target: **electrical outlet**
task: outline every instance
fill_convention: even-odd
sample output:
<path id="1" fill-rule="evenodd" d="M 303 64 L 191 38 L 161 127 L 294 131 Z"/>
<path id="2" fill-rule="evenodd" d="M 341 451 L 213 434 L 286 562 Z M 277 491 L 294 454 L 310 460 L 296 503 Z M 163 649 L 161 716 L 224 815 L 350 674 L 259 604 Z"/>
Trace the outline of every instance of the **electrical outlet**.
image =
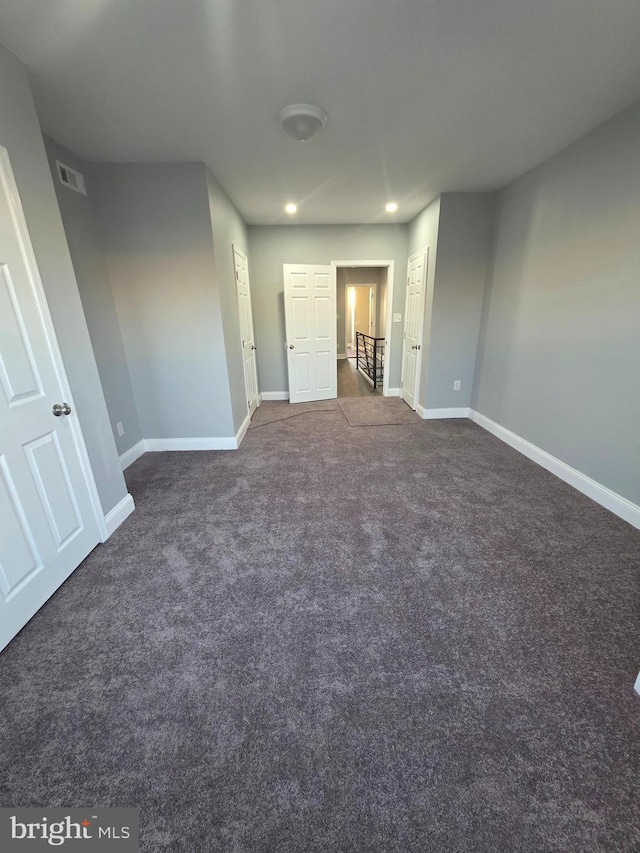
<path id="1" fill-rule="evenodd" d="M 124 434 L 124 430 L 122 422 L 118 422 L 116 425 L 117 432 L 119 437 L 122 437 Z"/>
<path id="2" fill-rule="evenodd" d="M 461 380 L 455 380 L 453 384 L 453 390 L 455 391 L 459 391 L 461 388 Z"/>

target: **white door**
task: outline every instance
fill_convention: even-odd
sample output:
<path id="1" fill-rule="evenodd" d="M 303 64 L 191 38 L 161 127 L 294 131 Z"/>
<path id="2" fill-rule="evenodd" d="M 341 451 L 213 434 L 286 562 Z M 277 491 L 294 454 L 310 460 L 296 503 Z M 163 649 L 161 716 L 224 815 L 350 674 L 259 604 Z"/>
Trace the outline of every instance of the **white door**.
<path id="1" fill-rule="evenodd" d="M 6 149 L 0 147 L 0 650 L 18 632 L 96 545 L 101 537 L 92 502 L 93 488 L 83 470 L 80 445 L 82 441 L 76 414 L 63 405 L 63 413 L 54 417 L 52 406 L 71 402 L 43 291 Z"/>
<path id="2" fill-rule="evenodd" d="M 252 416 L 258 404 L 258 389 L 256 359 L 255 355 L 256 349 L 253 325 L 247 257 L 244 253 L 234 246 L 233 250 L 238 304 L 242 346 L 245 384 L 249 415 Z"/>
<path id="3" fill-rule="evenodd" d="M 408 264 L 403 345 L 402 377 L 401 386 L 401 397 L 415 410 L 417 405 L 420 374 L 421 350 L 424 323 L 427 256 L 425 252 L 420 252 L 410 258 Z"/>
<path id="4" fill-rule="evenodd" d="M 336 268 L 330 265 L 296 265 L 284 264 L 284 296 L 289 385 L 289 399 L 291 403 L 304 402 L 337 398 L 337 340 L 336 317 Z"/>

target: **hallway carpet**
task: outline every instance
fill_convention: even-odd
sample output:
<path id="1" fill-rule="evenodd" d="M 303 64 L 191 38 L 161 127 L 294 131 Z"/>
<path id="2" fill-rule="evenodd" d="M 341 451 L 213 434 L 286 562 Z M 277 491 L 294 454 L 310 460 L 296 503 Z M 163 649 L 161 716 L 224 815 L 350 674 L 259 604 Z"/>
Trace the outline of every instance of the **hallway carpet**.
<path id="1" fill-rule="evenodd" d="M 640 665 L 639 533 L 467 420 L 411 422 L 398 426 L 350 427 L 339 409 L 284 419 L 250 431 L 238 452 L 148 453 L 126 472 L 138 509 L 104 545 L 98 547 L 0 656 L 0 806 L 140 806 L 143 853 L 426 853 L 640 850 L 640 698 L 631 689 Z"/>
<path id="2" fill-rule="evenodd" d="M 377 398 L 382 396 L 382 388 L 374 389 L 372 384 L 356 369 L 356 358 L 350 358 L 348 359 L 339 359 L 337 363 L 337 384 L 338 398 L 349 397 L 373 397 Z"/>

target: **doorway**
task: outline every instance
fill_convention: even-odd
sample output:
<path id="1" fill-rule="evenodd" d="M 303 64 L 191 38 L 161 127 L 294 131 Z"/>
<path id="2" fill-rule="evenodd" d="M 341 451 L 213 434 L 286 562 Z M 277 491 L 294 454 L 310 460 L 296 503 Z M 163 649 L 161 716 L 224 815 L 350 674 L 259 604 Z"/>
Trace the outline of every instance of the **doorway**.
<path id="1" fill-rule="evenodd" d="M 372 337 L 376 336 L 376 292 L 378 285 L 373 283 L 371 284 L 351 284 L 345 285 L 345 351 L 347 358 L 356 358 L 357 352 L 357 332 Z"/>
<path id="2" fill-rule="evenodd" d="M 369 375 L 357 365 L 354 380 L 361 389 L 360 379 L 385 397 L 399 394 L 399 389 L 390 387 L 388 365 L 389 344 L 391 340 L 394 268 L 394 260 L 347 260 L 333 261 L 329 265 L 283 264 L 285 340 L 290 403 L 333 399 L 340 395 L 338 388 L 338 365 L 341 373 L 351 364 L 346 353 L 346 300 L 345 289 L 349 284 L 375 286 L 373 317 L 372 339 L 376 338 L 376 354 L 373 367 L 369 358 Z"/>
<path id="3" fill-rule="evenodd" d="M 338 356 L 338 397 L 383 395 L 387 320 L 386 314 L 389 267 L 371 262 L 360 264 L 351 262 L 348 266 L 338 265 L 337 272 L 338 313 L 337 320 Z"/>

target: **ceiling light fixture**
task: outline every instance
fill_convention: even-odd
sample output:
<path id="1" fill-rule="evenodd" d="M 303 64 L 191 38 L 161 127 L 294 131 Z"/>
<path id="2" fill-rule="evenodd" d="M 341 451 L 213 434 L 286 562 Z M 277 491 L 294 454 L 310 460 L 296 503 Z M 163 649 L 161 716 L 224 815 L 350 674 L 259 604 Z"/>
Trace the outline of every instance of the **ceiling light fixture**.
<path id="1" fill-rule="evenodd" d="M 308 104 L 296 104 L 287 106 L 280 110 L 277 116 L 279 122 L 287 134 L 297 141 L 302 142 L 307 142 L 320 131 L 327 121 L 328 117 L 325 111 L 318 107 Z"/>
<path id="2" fill-rule="evenodd" d="M 386 204 L 385 209 L 388 213 L 395 213 L 398 209 L 398 204 L 394 202 L 390 202 Z"/>
<path id="3" fill-rule="evenodd" d="M 297 205 L 293 203 L 287 203 L 285 206 L 285 210 L 287 214 L 294 215 L 297 211 Z"/>

